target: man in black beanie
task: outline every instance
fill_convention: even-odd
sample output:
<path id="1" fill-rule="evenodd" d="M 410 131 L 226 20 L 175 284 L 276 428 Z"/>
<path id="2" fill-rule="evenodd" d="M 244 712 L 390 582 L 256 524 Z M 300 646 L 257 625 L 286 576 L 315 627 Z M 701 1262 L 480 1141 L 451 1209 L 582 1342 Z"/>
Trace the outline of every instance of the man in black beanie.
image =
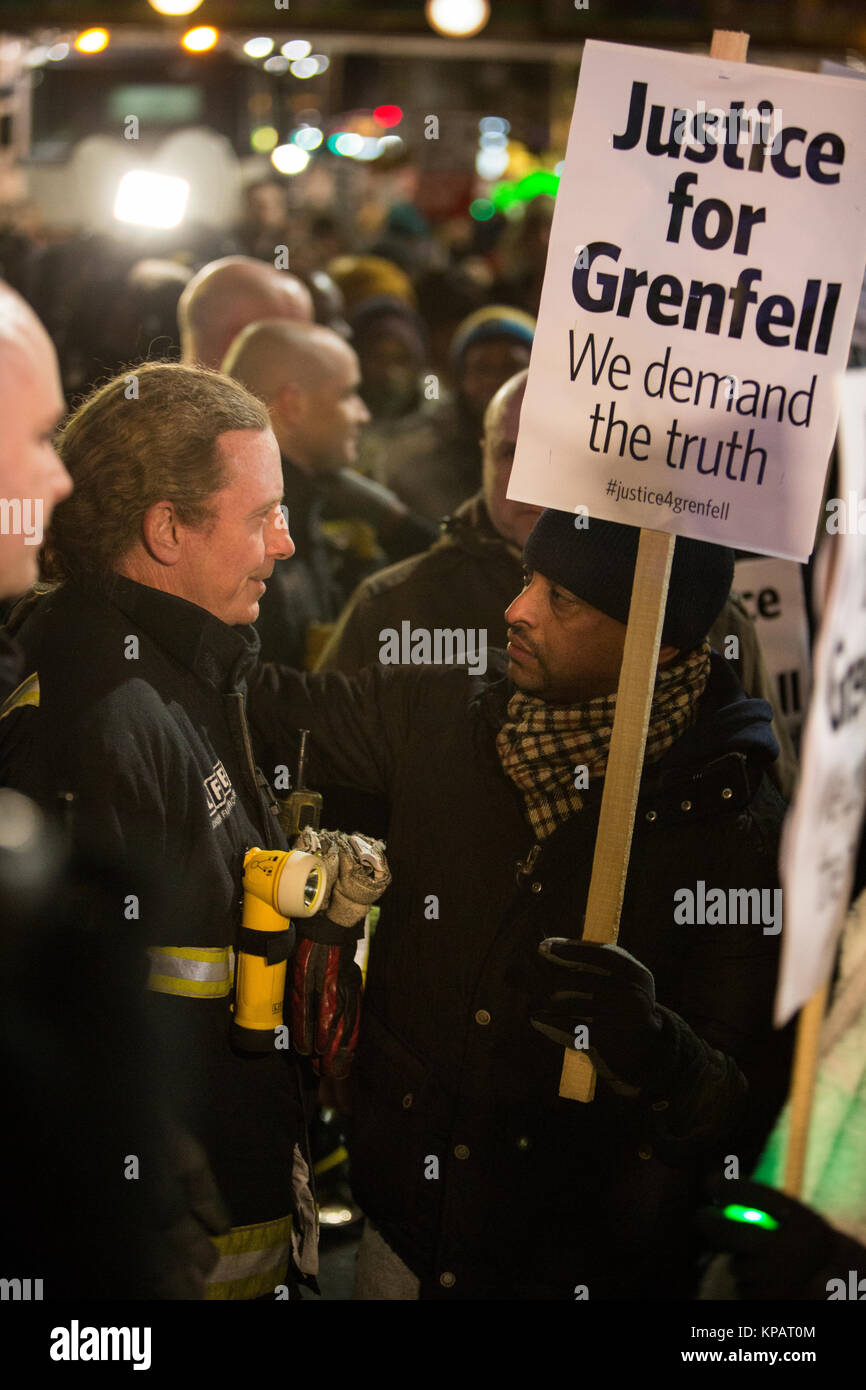
<path id="1" fill-rule="evenodd" d="M 638 539 L 634 528 L 546 511 L 528 538 L 525 587 L 507 610 L 508 653 L 488 653 L 487 670 L 367 667 L 352 681 L 337 673 L 306 676 L 266 666 L 251 683 L 250 713 L 264 768 L 292 765 L 298 726 L 311 730 L 310 784 L 355 787 L 387 799 L 389 860 L 393 875 L 373 942 L 355 1071 L 351 1155 L 354 1192 L 369 1218 L 360 1253 L 357 1297 L 410 1299 L 668 1299 L 694 1296 L 701 1250 L 692 1220 L 708 1177 L 746 1175 L 785 1093 L 791 1032 L 774 1033 L 771 1022 L 780 929 L 777 853 L 784 804 L 765 773 L 778 752 L 767 702 L 746 697 L 726 662 L 704 640 L 729 591 L 733 556 L 723 548 L 679 538 L 676 544 L 618 945 L 581 942 Z M 558 1098 L 564 1046 L 586 1047 L 600 1082 L 591 1105 Z"/>

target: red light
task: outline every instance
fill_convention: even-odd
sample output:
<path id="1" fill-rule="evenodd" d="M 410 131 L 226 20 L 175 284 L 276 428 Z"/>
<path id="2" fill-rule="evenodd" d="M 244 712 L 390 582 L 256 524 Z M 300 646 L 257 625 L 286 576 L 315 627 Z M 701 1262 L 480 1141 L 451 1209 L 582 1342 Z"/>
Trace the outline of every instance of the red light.
<path id="1" fill-rule="evenodd" d="M 401 108 L 395 105 L 381 105 L 373 111 L 373 119 L 379 125 L 385 128 L 395 126 L 400 123 L 403 118 L 403 113 Z"/>

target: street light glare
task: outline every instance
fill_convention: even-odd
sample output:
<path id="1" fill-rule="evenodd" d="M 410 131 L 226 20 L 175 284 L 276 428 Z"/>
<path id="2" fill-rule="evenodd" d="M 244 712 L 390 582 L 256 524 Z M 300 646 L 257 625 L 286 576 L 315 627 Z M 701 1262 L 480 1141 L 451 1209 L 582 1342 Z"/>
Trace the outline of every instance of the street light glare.
<path id="1" fill-rule="evenodd" d="M 217 30 L 210 26 L 200 26 L 187 31 L 181 41 L 184 48 L 191 52 L 205 52 L 214 47 L 218 40 L 219 34 Z"/>
<path id="2" fill-rule="evenodd" d="M 490 15 L 489 0 L 427 0 L 425 12 L 428 23 L 437 32 L 448 37 L 471 37 L 478 33 L 488 22 Z"/>
<path id="3" fill-rule="evenodd" d="M 87 54 L 93 54 L 101 52 L 109 45 L 109 32 L 101 28 L 95 28 L 81 32 L 76 38 L 74 45 L 77 51 Z"/>
<path id="4" fill-rule="evenodd" d="M 190 190 L 187 180 L 172 176 L 143 171 L 130 171 L 121 178 L 114 207 L 114 216 L 116 220 L 141 226 L 168 229 L 178 226 L 183 219 Z"/>
<path id="5" fill-rule="evenodd" d="M 155 12 L 168 16 L 185 16 L 194 12 L 204 0 L 148 0 Z"/>

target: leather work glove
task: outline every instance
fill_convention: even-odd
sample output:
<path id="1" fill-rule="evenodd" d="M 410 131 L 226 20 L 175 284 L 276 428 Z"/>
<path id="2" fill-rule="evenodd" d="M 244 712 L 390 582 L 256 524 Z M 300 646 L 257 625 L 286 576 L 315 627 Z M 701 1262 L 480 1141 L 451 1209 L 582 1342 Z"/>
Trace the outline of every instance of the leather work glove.
<path id="1" fill-rule="evenodd" d="M 654 1076 L 663 1058 L 663 1017 L 656 1003 L 654 980 L 649 970 L 620 946 L 562 938 L 546 938 L 537 948 L 544 965 L 541 978 L 545 980 L 541 996 L 531 1011 L 531 1026 L 564 1048 L 575 1048 L 576 1028 L 586 1026 L 588 1044 L 585 1049 L 600 1075 L 622 1093 L 634 1095 Z"/>
<path id="2" fill-rule="evenodd" d="M 863 1288 L 853 1296 L 860 1298 L 866 1291 L 866 1247 L 830 1225 L 815 1211 L 777 1190 L 751 1181 L 718 1179 L 713 1182 L 713 1197 L 720 1205 L 703 1209 L 696 1217 L 696 1223 L 712 1249 L 730 1253 L 730 1265 L 740 1299 L 746 1300 L 826 1300 L 833 1293 L 850 1299 L 850 1271 L 855 1271 L 855 1285 L 863 1278 Z M 726 1218 L 724 1210 L 736 1206 L 765 1213 L 776 1223 L 775 1229 L 749 1220 Z M 834 1279 L 842 1281 L 842 1294 L 829 1282 Z"/>
<path id="3" fill-rule="evenodd" d="M 292 968 L 292 1014 L 294 1047 L 301 1055 L 312 1056 L 316 1073 L 342 1080 L 349 1074 L 359 1028 L 362 973 L 353 959 L 369 905 L 381 896 L 391 879 L 382 842 L 336 831 L 314 831 L 308 826 L 297 838 L 293 847 L 320 853 L 325 859 L 328 891 L 324 907 L 314 918 L 294 919 L 298 940 Z"/>

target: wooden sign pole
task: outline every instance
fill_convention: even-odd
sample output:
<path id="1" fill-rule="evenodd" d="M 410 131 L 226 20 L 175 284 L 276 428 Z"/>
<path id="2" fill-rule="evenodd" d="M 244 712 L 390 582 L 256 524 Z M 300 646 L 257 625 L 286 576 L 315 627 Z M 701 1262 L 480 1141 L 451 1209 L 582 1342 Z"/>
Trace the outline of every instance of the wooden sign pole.
<path id="1" fill-rule="evenodd" d="M 783 1192 L 794 1198 L 800 1198 L 805 1171 L 809 1127 L 817 1068 L 820 1033 L 830 985 L 826 981 L 812 996 L 801 1010 L 798 1022 L 789 1100 L 789 1124 L 783 1184 Z"/>
<path id="2" fill-rule="evenodd" d="M 625 644 L 585 916 L 583 939 L 601 943 L 614 943 L 617 939 L 652 701 L 675 536 L 642 528 L 633 582 Z M 596 1072 L 586 1052 L 569 1048 L 565 1051 L 558 1095 L 587 1103 L 594 1098 Z M 728 61 L 746 61 L 749 34 L 715 30 L 709 56 Z"/>

